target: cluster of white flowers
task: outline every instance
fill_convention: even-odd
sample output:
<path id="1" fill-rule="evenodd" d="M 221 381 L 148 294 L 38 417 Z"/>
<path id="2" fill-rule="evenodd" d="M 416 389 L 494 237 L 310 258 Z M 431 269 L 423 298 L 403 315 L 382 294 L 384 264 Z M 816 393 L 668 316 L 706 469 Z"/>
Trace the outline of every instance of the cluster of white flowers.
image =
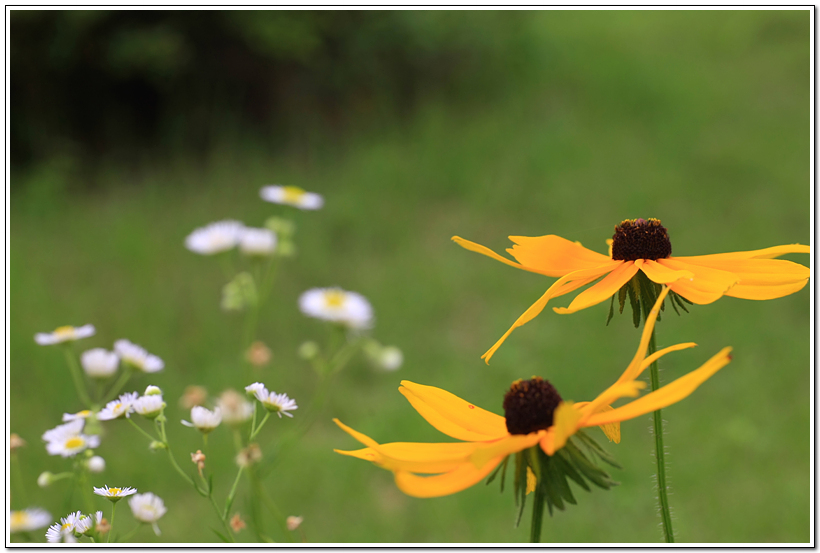
<path id="1" fill-rule="evenodd" d="M 89 449 L 93 449 L 99 446 L 99 436 L 82 434 L 82 431 L 85 423 L 84 419 L 80 418 L 59 426 L 47 431 L 42 435 L 42 439 L 46 442 L 46 450 L 51 455 L 60 455 L 63 457 L 71 457 L 82 451 Z"/>
<path id="2" fill-rule="evenodd" d="M 222 411 L 220 407 L 216 407 L 213 411 L 201 406 L 194 406 L 191 410 L 191 422 L 183 420 L 182 424 L 186 426 L 193 427 L 197 429 L 205 435 L 219 426 L 222 421 Z"/>
<path id="3" fill-rule="evenodd" d="M 37 333 L 34 337 L 35 341 L 40 345 L 52 345 L 69 341 L 73 341 L 95 335 L 95 326 L 88 324 L 80 327 L 64 326 L 58 328 L 52 332 L 48 333 Z"/>
<path id="4" fill-rule="evenodd" d="M 240 251 L 244 254 L 252 256 L 268 256 L 275 252 L 277 244 L 277 236 L 272 230 L 265 228 L 259 228 L 245 227 L 242 222 L 231 220 L 226 220 L 212 223 L 204 227 L 198 228 L 186 237 L 185 242 L 186 248 L 195 253 L 203 255 L 211 255 L 231 250 L 238 246 Z"/>
<path id="5" fill-rule="evenodd" d="M 148 353 L 144 348 L 125 339 L 120 339 L 115 342 L 114 347 L 114 351 L 124 363 L 144 373 L 152 373 L 160 371 L 164 368 L 164 362 L 158 356 Z"/>
<path id="6" fill-rule="evenodd" d="M 355 292 L 350 292 L 337 288 L 314 288 L 303 293 L 299 299 L 299 305 L 302 312 L 306 315 L 340 324 L 353 329 L 365 329 L 371 327 L 373 323 L 373 311 L 369 302 L 361 295 Z"/>
<path id="7" fill-rule="evenodd" d="M 92 515 L 84 515 L 82 512 L 78 511 L 61 518 L 59 523 L 55 523 L 49 527 L 46 533 L 47 542 L 52 543 L 75 543 L 78 537 L 86 534 L 94 530 L 99 526 L 103 519 L 102 511 L 98 511 Z"/>
<path id="8" fill-rule="evenodd" d="M 298 407 L 295 401 L 287 396 L 287 394 L 277 394 L 268 390 L 262 383 L 257 382 L 246 387 L 245 389 L 248 394 L 253 396 L 269 411 L 277 414 L 281 418 L 283 414 L 289 417 L 294 416 L 287 411 L 296 410 Z"/>

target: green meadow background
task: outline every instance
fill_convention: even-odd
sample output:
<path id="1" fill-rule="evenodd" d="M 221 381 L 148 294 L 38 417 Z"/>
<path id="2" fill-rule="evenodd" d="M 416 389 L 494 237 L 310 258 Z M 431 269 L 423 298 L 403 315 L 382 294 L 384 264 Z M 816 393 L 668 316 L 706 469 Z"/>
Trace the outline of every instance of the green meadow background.
<path id="1" fill-rule="evenodd" d="M 564 317 L 547 310 L 509 338 L 487 367 L 479 357 L 553 281 L 463 250 L 449 240 L 457 234 L 503 252 L 510 235 L 558 234 L 601 252 L 621 219 L 656 216 L 669 230 L 675 256 L 726 252 L 810 241 L 809 11 L 677 11 L 393 12 L 428 50 L 442 43 L 424 38 L 445 36 L 482 54 L 466 71 L 431 80 L 419 93 L 340 124 L 315 119 L 299 131 L 287 126 L 272 142 L 216 111 L 205 114 L 222 133 L 203 151 L 144 143 L 130 155 L 84 155 L 56 147 L 13 166 L 11 186 L 9 372 L 10 430 L 29 442 L 19 453 L 28 504 L 42 506 L 58 517 L 85 506 L 65 480 L 43 490 L 34 483 L 40 472 L 68 470 L 72 461 L 47 455 L 39 436 L 80 406 L 59 348 L 36 346 L 32 335 L 64 325 L 95 324 L 98 334 L 75 344 L 76 353 L 127 337 L 165 360 L 165 371 L 132 379 L 127 391 L 158 385 L 166 396 L 170 440 L 185 470 L 195 472 L 187 453 L 202 447 L 199 433 L 178 423 L 189 415 L 177 403 L 187 385 L 204 385 L 211 395 L 250 384 L 237 354 L 243 319 L 218 305 L 225 278 L 217 260 L 193 254 L 182 246 L 187 233 L 210 222 L 230 217 L 258 227 L 272 214 L 295 219 L 298 255 L 283 262 L 272 299 L 261 315 L 258 336 L 273 349 L 274 361 L 253 377 L 300 403 L 293 420 L 271 419 L 258 438 L 273 469 L 263 483 L 286 515 L 302 515 L 304 536 L 311 543 L 388 542 L 427 543 L 528 541 L 529 507 L 517 530 L 511 490 L 480 484 L 450 497 L 418 500 L 399 493 L 389 472 L 332 451 L 359 445 L 330 421 L 334 417 L 380 441 L 449 441 L 421 418 L 396 390 L 402 378 L 443 388 L 499 414 L 503 395 L 513 380 L 539 375 L 551 380 L 565 399 L 590 400 L 618 377 L 633 355 L 640 336 L 627 312 L 606 326 L 607 303 Z M 669 309 L 658 327 L 659 347 L 692 340 L 700 346 L 664 357 L 660 377 L 667 382 L 694 369 L 726 345 L 734 347 L 734 361 L 685 400 L 664 411 L 674 528 L 679 542 L 806 542 L 810 541 L 810 286 L 791 296 L 763 303 L 727 298 L 677 316 Z M 299 312 L 296 298 L 308 288 L 334 284 L 367 296 L 376 311 L 375 337 L 404 351 L 404 365 L 393 373 L 376 370 L 360 355 L 337 378 L 319 419 L 302 439 L 280 455 L 270 449 L 306 409 L 317 381 L 296 350 L 307 338 L 325 342 L 327 329 Z M 624 467 L 612 474 L 622 485 L 608 491 L 575 489 L 579 504 L 544 520 L 543 541 L 573 543 L 658 542 L 662 539 L 655 497 L 650 416 L 622 423 L 622 442 L 605 445 Z M 145 526 L 133 539 L 148 542 L 211 542 L 220 524 L 212 509 L 128 423 L 108 422 L 98 451 L 108 468 L 91 478 L 94 486 L 131 486 L 160 495 L 168 508 L 159 539 Z M 217 498 L 224 498 L 235 474 L 232 434 L 222 426 L 211 434 L 207 465 L 216 475 Z M 258 189 L 277 182 L 323 194 L 326 207 L 310 213 L 261 201 Z M 115 521 L 122 533 L 135 526 L 129 509 L 121 504 Z M 247 520 L 247 480 L 242 481 L 235 509 Z M 277 541 L 302 538 L 285 536 L 265 512 L 269 533 Z M 109 503 L 95 496 L 97 507 L 110 515 Z M 27 506 L 13 492 L 11 508 Z M 254 541 L 249 527 L 236 539 Z M 791 259 L 808 265 L 808 256 L 790 255 Z"/>

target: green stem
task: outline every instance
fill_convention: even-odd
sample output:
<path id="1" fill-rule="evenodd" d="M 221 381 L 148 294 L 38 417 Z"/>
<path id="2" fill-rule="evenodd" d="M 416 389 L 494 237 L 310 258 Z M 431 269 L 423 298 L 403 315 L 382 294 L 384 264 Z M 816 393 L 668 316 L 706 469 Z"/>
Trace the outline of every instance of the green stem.
<path id="1" fill-rule="evenodd" d="M 168 454 L 169 459 L 172 465 L 175 469 L 189 484 L 193 486 L 200 495 L 206 495 L 188 474 L 183 471 L 177 462 L 168 442 L 167 436 L 166 434 L 164 420 L 158 423 L 160 435 L 161 435 L 162 441 Z"/>
<path id="2" fill-rule="evenodd" d="M 259 300 L 260 306 L 266 302 L 272 289 L 273 281 L 279 265 L 280 256 L 274 254 L 268 264 L 265 273 L 261 280 L 261 285 L 259 289 Z"/>
<path id="3" fill-rule="evenodd" d="M 229 514 L 230 506 L 232 505 L 244 467 L 240 467 L 230 492 L 226 500 L 225 510 L 223 515 L 223 519 L 227 519 Z"/>
<path id="4" fill-rule="evenodd" d="M 127 417 L 127 419 L 132 426 L 145 436 L 152 442 L 156 441 L 156 438 L 152 436 L 143 429 L 138 425 L 135 423 L 133 419 Z"/>
<path id="5" fill-rule="evenodd" d="M 669 504 L 667 483 L 665 471 L 665 448 L 663 440 L 663 424 L 662 413 L 660 409 L 653 412 L 653 430 L 655 441 L 655 455 L 657 474 L 658 495 L 664 535 L 666 543 L 675 543 Z M 659 389 L 660 385 L 658 362 L 654 361 L 650 367 L 650 376 L 651 388 L 653 392 Z M 655 329 L 653 329 L 648 346 L 647 358 L 656 352 Z M 643 304 L 644 318 L 648 317 L 651 307 L 644 300 Z"/>
<path id="6" fill-rule="evenodd" d="M 116 504 L 116 502 L 112 502 L 112 512 L 109 531 L 108 530 L 107 542 L 110 543 L 114 528 L 114 519 Z"/>
<path id="7" fill-rule="evenodd" d="M 286 519 L 273 500 L 268 494 L 266 490 L 258 479 L 252 476 L 252 484 L 251 486 L 253 490 L 260 491 L 259 495 L 263 500 L 266 506 L 277 520 L 283 532 L 284 537 L 289 541 L 293 541 L 291 534 L 287 527 Z M 254 473 L 251 470 L 249 474 Z"/>
<path id="8" fill-rule="evenodd" d="M 28 505 L 28 499 L 25 490 L 25 486 L 22 471 L 17 453 L 16 452 L 11 455 L 12 463 L 14 467 L 14 472 L 16 473 L 15 482 L 17 489 L 18 498 L 22 501 L 17 501 L 14 503 L 22 508 Z"/>
<path id="9" fill-rule="evenodd" d="M 80 399 L 87 408 L 91 408 L 93 404 L 88 394 L 79 366 L 71 348 L 70 342 L 66 344 L 63 349 L 76 390 Z"/>
<path id="10" fill-rule="evenodd" d="M 103 404 L 107 403 L 113 399 L 125 385 L 128 381 L 132 375 L 132 370 L 126 365 L 124 365 L 122 373 L 120 377 L 105 396 L 102 402 Z"/>
<path id="11" fill-rule="evenodd" d="M 530 536 L 530 543 L 540 543 L 541 531 L 543 520 L 544 505 L 546 498 L 540 485 L 536 485 L 534 503 L 532 513 L 532 520 Z"/>
<path id="12" fill-rule="evenodd" d="M 226 519 L 223 515 L 212 494 L 209 494 L 209 498 L 215 510 L 218 517 L 219 517 L 227 536 L 235 543 L 236 541 L 228 523 Z"/>
<path id="13" fill-rule="evenodd" d="M 138 524 L 138 525 L 121 539 L 122 542 L 128 542 L 136 533 L 142 526 L 142 524 Z"/>
<path id="14" fill-rule="evenodd" d="M 249 443 L 253 441 L 253 440 L 259 432 L 269 418 L 272 412 L 268 411 L 267 411 L 261 422 L 259 424 L 249 437 Z"/>

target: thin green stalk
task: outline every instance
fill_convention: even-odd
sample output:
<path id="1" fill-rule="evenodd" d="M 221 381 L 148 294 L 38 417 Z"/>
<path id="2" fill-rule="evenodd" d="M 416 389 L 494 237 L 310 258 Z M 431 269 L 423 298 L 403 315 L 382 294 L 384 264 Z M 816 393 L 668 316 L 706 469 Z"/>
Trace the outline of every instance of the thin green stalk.
<path id="1" fill-rule="evenodd" d="M 22 501 L 17 501 L 14 503 L 22 508 L 28 505 L 28 503 L 22 471 L 17 453 L 16 452 L 11 454 L 12 465 L 16 474 L 15 481 L 17 488 L 17 492 L 18 498 Z"/>
<path id="2" fill-rule="evenodd" d="M 258 478 L 252 477 L 252 482 L 251 486 L 252 490 L 262 492 L 258 494 L 263 500 L 266 506 L 279 524 L 283 532 L 284 537 L 289 541 L 293 541 L 291 534 L 287 527 L 286 519 L 273 500 L 268 494 L 266 489 L 262 485 Z M 249 471 L 249 475 L 253 473 L 253 471 Z"/>
<path id="3" fill-rule="evenodd" d="M 120 377 L 105 396 L 102 402 L 103 404 L 107 403 L 113 399 L 125 385 L 128 381 L 132 375 L 132 369 L 127 365 L 123 364 L 123 369 L 122 373 Z"/>
<path id="4" fill-rule="evenodd" d="M 80 399 L 87 408 L 92 408 L 93 404 L 88 394 L 79 366 L 71 348 L 70 343 L 67 343 L 63 349 L 76 390 Z"/>
<path id="5" fill-rule="evenodd" d="M 225 509 L 223 516 L 224 520 L 228 518 L 230 506 L 232 505 L 244 467 L 240 467 L 230 492 L 226 500 L 226 504 Z"/>
<path id="6" fill-rule="evenodd" d="M 156 438 L 152 436 L 134 422 L 134 420 L 128 417 L 127 418 L 127 419 L 131 425 L 135 428 L 152 442 L 156 441 Z"/>
<path id="7" fill-rule="evenodd" d="M 139 524 L 127 534 L 123 537 L 121 539 L 122 542 L 128 542 L 136 533 L 142 526 L 142 524 Z"/>
<path id="8" fill-rule="evenodd" d="M 116 504 L 116 502 L 112 502 L 112 512 L 109 530 L 108 532 L 107 541 L 109 543 L 111 542 L 111 538 L 114 530 L 114 519 Z"/>
<path id="9" fill-rule="evenodd" d="M 183 471 L 177 462 L 173 454 L 168 441 L 165 429 L 164 421 L 159 421 L 158 424 L 159 430 L 163 444 L 168 454 L 169 459 L 172 465 L 179 474 L 202 495 L 206 495 L 188 474 Z M 161 418 L 164 415 L 160 415 Z"/>
<path id="10" fill-rule="evenodd" d="M 271 413 L 269 410 L 265 415 L 262 420 L 256 428 L 251 434 L 249 437 L 249 443 L 253 441 L 253 440 L 270 417 Z"/>
<path id="11" fill-rule="evenodd" d="M 665 449 L 663 439 L 663 424 L 662 413 L 660 409 L 653 412 L 653 429 L 655 441 L 655 455 L 657 474 L 658 495 L 664 535 L 666 543 L 674 543 L 674 535 L 671 518 L 665 469 Z M 659 389 L 660 385 L 658 362 L 654 361 L 650 366 L 650 376 L 651 388 L 653 392 Z M 656 352 L 655 329 L 653 329 L 648 346 L 647 357 Z M 644 322 L 648 316 L 652 307 L 643 302 Z"/>
<path id="12" fill-rule="evenodd" d="M 530 536 L 530 543 L 540 543 L 541 531 L 543 520 L 544 504 L 546 499 L 540 485 L 536 485 L 532 514 L 532 520 Z"/>
<path id="13" fill-rule="evenodd" d="M 228 538 L 230 538 L 231 542 L 235 543 L 236 541 L 228 523 L 226 519 L 223 515 L 212 494 L 209 494 L 209 498 L 223 526 L 226 532 Z"/>

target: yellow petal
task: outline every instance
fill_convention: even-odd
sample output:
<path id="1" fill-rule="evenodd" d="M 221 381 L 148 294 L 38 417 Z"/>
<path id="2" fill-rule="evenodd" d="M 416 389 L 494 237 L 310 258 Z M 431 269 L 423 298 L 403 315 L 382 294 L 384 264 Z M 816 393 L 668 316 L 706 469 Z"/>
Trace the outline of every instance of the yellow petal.
<path id="1" fill-rule="evenodd" d="M 402 381 L 399 390 L 426 421 L 438 430 L 454 438 L 469 441 L 482 441 L 493 440 L 503 437 L 508 434 L 504 417 L 482 409 L 446 391 L 439 388 L 417 384 L 409 381 Z"/>
<path id="2" fill-rule="evenodd" d="M 365 443 L 370 447 L 354 451 L 347 451 L 335 450 L 341 454 L 351 456 L 373 462 L 385 469 L 392 470 L 404 470 L 422 473 L 439 473 L 449 471 L 467 462 L 477 445 L 471 442 L 461 443 L 415 443 L 399 442 L 383 444 L 378 444 L 370 438 L 348 427 L 334 418 L 334 422 L 360 442 Z"/>
<path id="3" fill-rule="evenodd" d="M 693 278 L 694 274 L 689 271 L 681 270 L 672 270 L 653 260 L 646 260 L 641 268 L 648 278 L 654 282 L 662 284 L 667 284 L 684 278 L 689 279 Z"/>
<path id="4" fill-rule="evenodd" d="M 624 262 L 613 270 L 604 278 L 599 282 L 578 295 L 567 308 L 552 308 L 556 313 L 563 314 L 570 314 L 602 302 L 611 297 L 638 272 L 639 266 L 633 262 Z"/>
<path id="5" fill-rule="evenodd" d="M 774 285 L 748 285 L 738 284 L 731 288 L 725 295 L 742 299 L 761 300 L 768 300 L 783 297 L 797 292 L 806 286 L 808 279 L 797 283 Z"/>
<path id="6" fill-rule="evenodd" d="M 578 270 L 593 268 L 610 261 L 609 257 L 585 248 L 580 244 L 555 235 L 548 235 L 537 237 L 512 236 L 508 238 L 516 244 L 507 250 L 522 266 L 528 267 L 549 276 L 560 277 Z"/>
<path id="7" fill-rule="evenodd" d="M 458 236 L 453 236 L 451 239 L 459 245 L 467 250 L 482 254 L 496 260 L 513 267 L 531 272 L 552 276 L 539 270 L 529 267 L 524 266 L 511 260 L 507 259 L 486 247 L 468 240 L 462 238 Z"/>
<path id="8" fill-rule="evenodd" d="M 481 469 L 477 468 L 471 463 L 466 463 L 451 471 L 433 476 L 419 476 L 407 471 L 395 471 L 395 482 L 399 489 L 410 496 L 424 498 L 446 496 L 463 490 L 479 482 L 490 473 L 505 457 L 498 457 L 485 464 Z"/>
<path id="9" fill-rule="evenodd" d="M 699 256 L 686 256 L 679 259 L 694 263 L 702 263 L 711 264 L 712 261 L 719 260 L 744 259 L 770 259 L 778 257 L 785 254 L 794 253 L 810 253 L 810 247 L 805 245 L 797 244 L 793 244 L 766 248 L 757 250 L 705 255 Z"/>
<path id="10" fill-rule="evenodd" d="M 583 269 L 569 274 L 559 279 L 531 306 L 517 319 L 510 328 L 482 357 L 487 364 L 493 355 L 510 334 L 517 328 L 525 324 L 537 316 L 545 307 L 550 299 L 555 296 L 558 291 L 566 292 L 563 288 L 566 283 L 571 281 L 584 280 L 589 281 L 610 272 L 625 262 L 620 261 L 610 261 L 602 265 L 589 269 Z"/>
<path id="11" fill-rule="evenodd" d="M 484 464 L 499 456 L 504 456 L 524 450 L 537 444 L 544 432 L 543 431 L 522 435 L 510 435 L 494 442 L 477 444 L 478 446 L 470 456 L 470 460 L 477 468 L 481 468 Z"/>
<path id="12" fill-rule="evenodd" d="M 610 441 L 619 444 L 621 439 L 620 428 L 620 422 L 614 422 L 610 423 L 607 423 L 599 426 Z M 598 409 L 599 412 L 604 412 L 614 410 L 610 405 L 605 405 Z"/>
<path id="13" fill-rule="evenodd" d="M 560 403 L 553 413 L 553 426 L 554 430 L 553 445 L 553 451 L 557 451 L 564 446 L 568 438 L 576 432 L 583 414 L 573 407 L 573 402 L 565 401 Z"/>
<path id="14" fill-rule="evenodd" d="M 698 386 L 709 378 L 731 361 L 731 347 L 726 347 L 699 368 L 661 388 L 625 405 L 609 411 L 595 414 L 586 419 L 581 426 L 598 426 L 609 423 L 627 420 L 661 409 L 682 400 L 693 392 Z"/>
<path id="15" fill-rule="evenodd" d="M 658 263 L 669 269 L 690 271 L 695 276 L 691 279 L 679 279 L 668 286 L 676 293 L 697 304 L 707 304 L 715 301 L 724 295 L 734 285 L 740 280 L 737 276 L 729 272 L 685 262 L 677 258 L 658 259 Z"/>
<path id="16" fill-rule="evenodd" d="M 693 341 L 688 343 L 682 343 L 664 348 L 645 358 L 641 363 L 638 370 L 633 374 L 625 375 L 627 379 L 635 379 L 648 367 L 654 362 L 665 355 L 672 352 L 690 348 L 698 346 Z"/>

